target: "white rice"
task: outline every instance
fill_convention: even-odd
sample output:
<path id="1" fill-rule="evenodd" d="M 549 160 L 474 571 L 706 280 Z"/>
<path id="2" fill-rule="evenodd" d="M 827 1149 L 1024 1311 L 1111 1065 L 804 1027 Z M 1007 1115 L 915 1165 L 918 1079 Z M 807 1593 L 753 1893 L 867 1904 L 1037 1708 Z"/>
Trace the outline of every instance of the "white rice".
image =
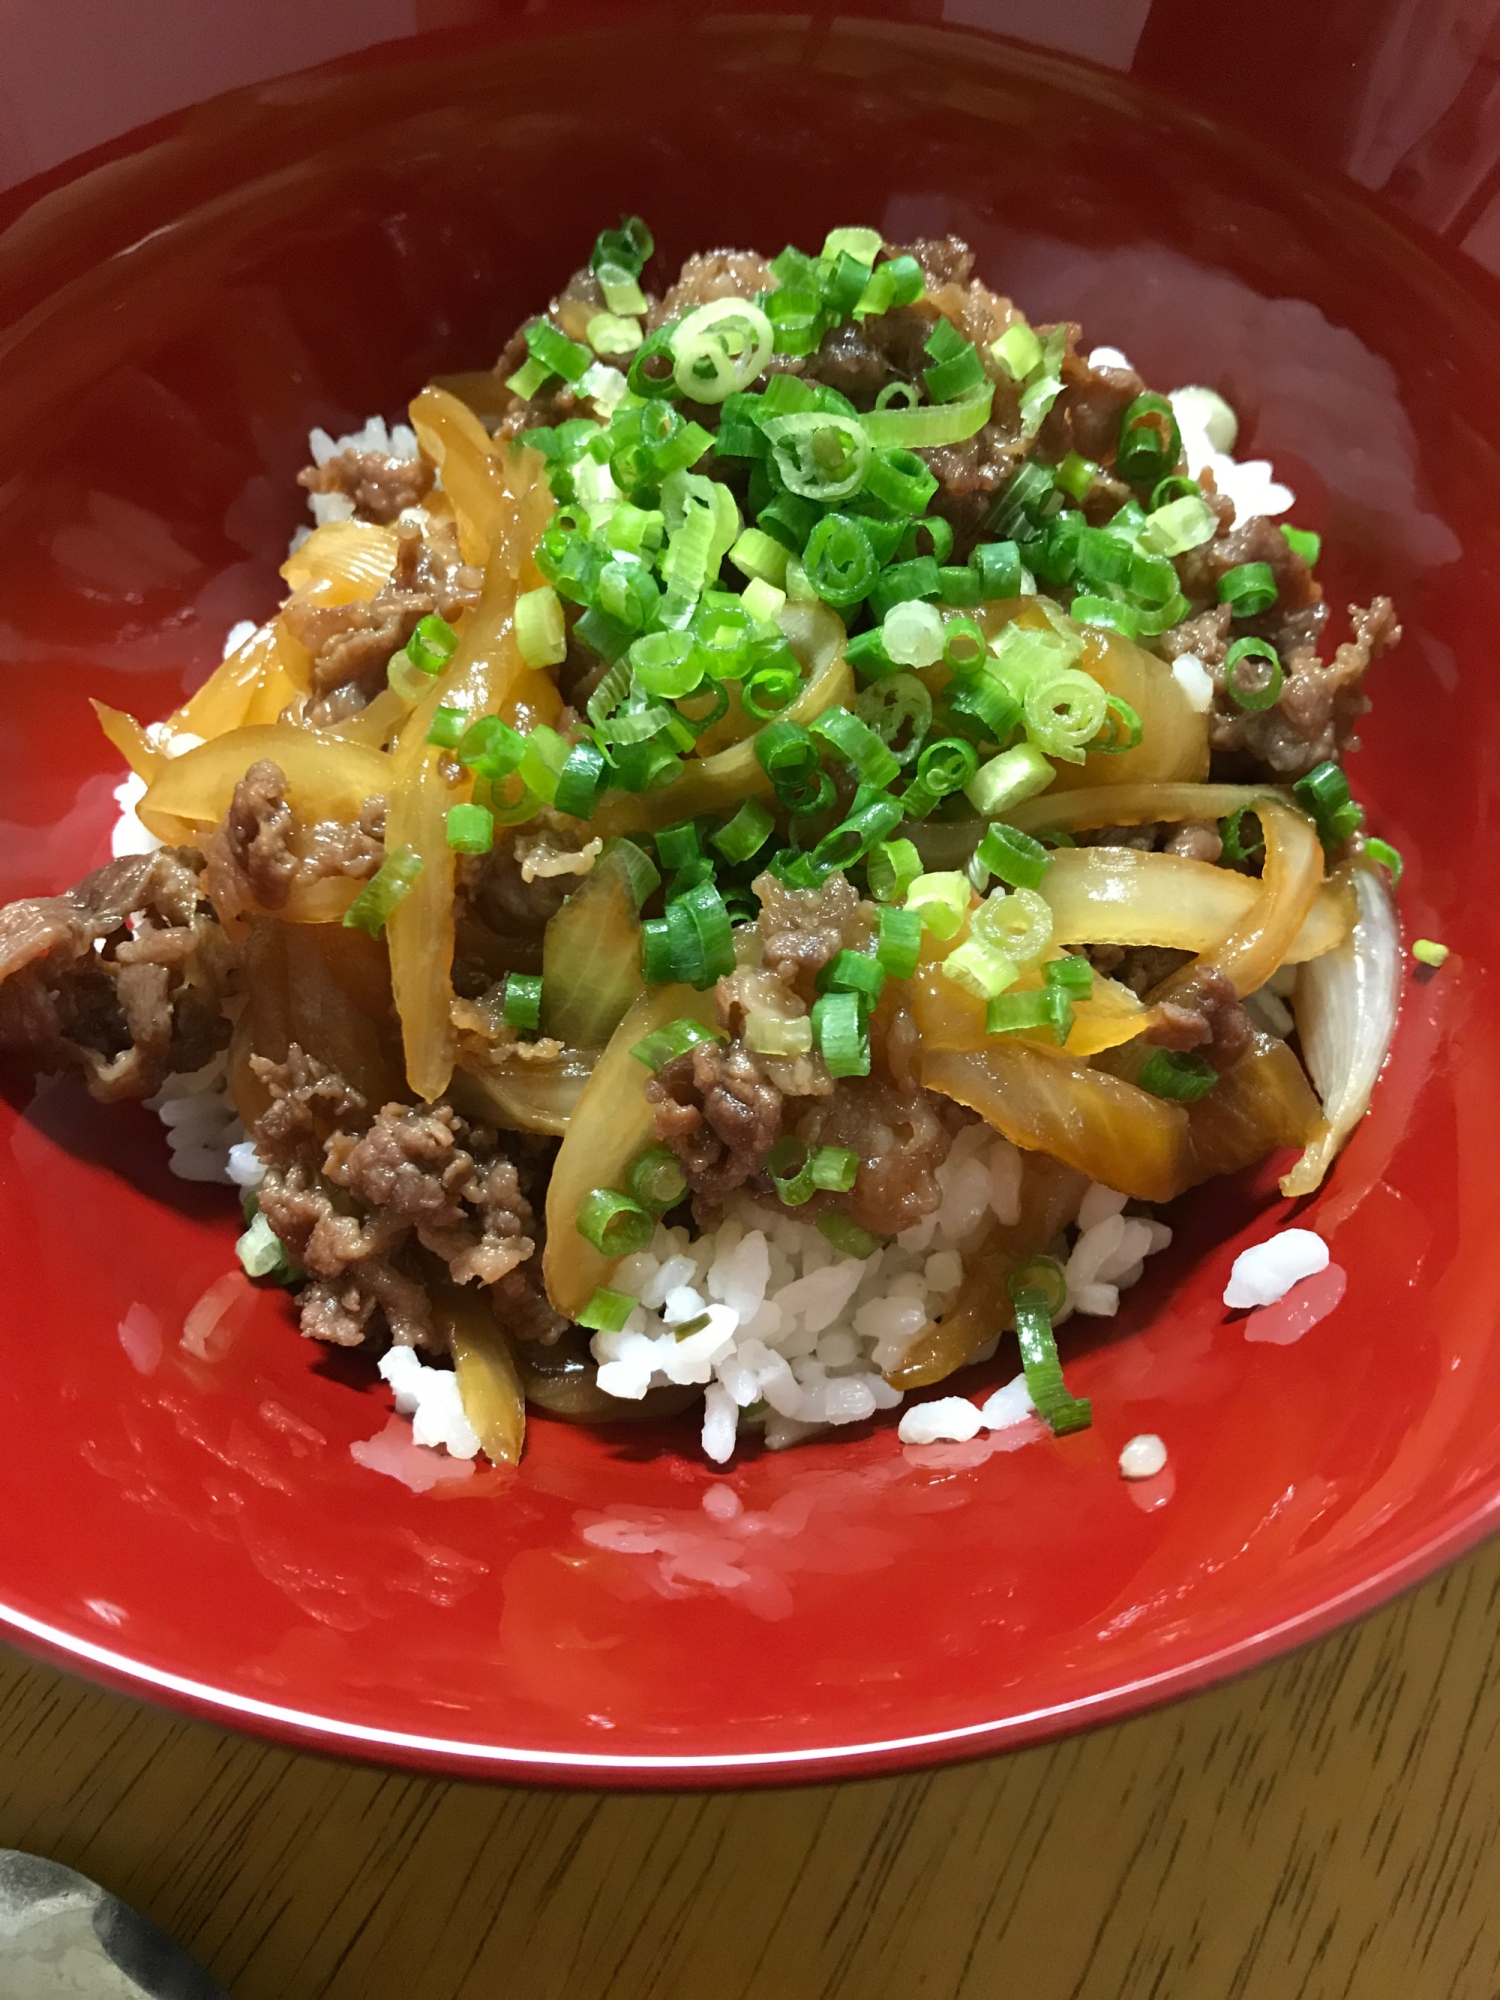
<path id="1" fill-rule="evenodd" d="M 344 449 L 373 452 L 392 459 L 408 461 L 418 458 L 419 446 L 415 432 L 408 426 L 399 422 L 388 427 L 384 419 L 377 415 L 370 417 L 360 430 L 335 439 L 321 428 L 314 428 L 309 435 L 309 446 L 314 462 L 320 467 Z M 353 518 L 355 511 L 354 503 L 348 496 L 338 493 L 313 493 L 308 496 L 309 507 L 318 526 Z"/>
<path id="2" fill-rule="evenodd" d="M 1206 470 L 1213 472 L 1216 489 L 1231 500 L 1241 521 L 1254 516 L 1273 517 L 1287 511 L 1296 502 L 1293 491 L 1275 479 L 1272 463 L 1267 460 L 1237 461 L 1232 455 L 1238 434 L 1238 418 L 1231 405 L 1217 392 L 1197 384 L 1171 391 L 1168 397 L 1178 424 L 1189 472 L 1197 478 Z M 1119 349 L 1106 346 L 1094 348 L 1087 358 L 1093 368 L 1130 368 L 1130 362 Z"/>
<path id="3" fill-rule="evenodd" d="M 1313 1231 L 1295 1228 L 1282 1231 L 1263 1242 L 1246 1250 L 1236 1258 L 1223 1294 L 1223 1304 L 1234 1310 L 1272 1305 L 1284 1297 L 1296 1283 L 1325 1269 L 1331 1259 L 1327 1243 Z"/>
<path id="4" fill-rule="evenodd" d="M 763 1427 L 766 1444 L 779 1449 L 827 1427 L 858 1423 L 903 1401 L 884 1379 L 928 1323 L 951 1306 L 963 1279 L 964 1257 L 978 1247 L 993 1222 L 1012 1224 L 1018 1219 L 1021 1155 L 1008 1142 L 977 1122 L 962 1129 L 937 1176 L 942 1199 L 937 1211 L 863 1260 L 843 1255 L 795 1212 L 741 1193 L 731 1196 L 720 1228 L 694 1240 L 685 1229 L 659 1226 L 650 1248 L 621 1262 L 611 1287 L 639 1301 L 621 1330 L 593 1335 L 600 1389 L 625 1400 L 641 1400 L 652 1386 L 699 1383 L 706 1389 L 702 1449 L 717 1464 L 730 1458 L 741 1426 Z M 1169 1244 L 1172 1231 L 1150 1218 L 1123 1216 L 1126 1196 L 1092 1185 L 1085 1193 L 1076 1240 L 1064 1266 L 1069 1291 L 1058 1321 L 1075 1311 L 1108 1316 L 1118 1311 L 1120 1290 L 1139 1279 L 1145 1258 Z M 1019 1421 L 1030 1409 L 1023 1382 L 985 1417 L 961 1397 L 922 1405 L 906 1414 L 924 1435 L 959 1438 Z"/>
<path id="5" fill-rule="evenodd" d="M 1157 1434 L 1145 1433 L 1131 1438 L 1120 1452 L 1118 1463 L 1122 1476 L 1129 1480 L 1142 1480 L 1154 1477 L 1165 1468 L 1168 1456 L 1166 1445 Z"/>
<path id="6" fill-rule="evenodd" d="M 480 1440 L 465 1416 L 456 1375 L 451 1369 L 425 1367 L 411 1347 L 393 1346 L 379 1362 L 379 1372 L 394 1390 L 396 1412 L 411 1418 L 413 1443 L 428 1448 L 444 1448 L 452 1459 L 473 1459 L 480 1451 Z"/>
<path id="7" fill-rule="evenodd" d="M 155 1112 L 167 1130 L 171 1172 L 184 1179 L 201 1182 L 236 1182 L 240 1185 L 257 1185 L 260 1173 L 251 1181 L 230 1173 L 231 1152 L 242 1160 L 255 1154 L 229 1096 L 226 1053 L 221 1052 L 199 1071 L 171 1074 L 145 1106 Z"/>

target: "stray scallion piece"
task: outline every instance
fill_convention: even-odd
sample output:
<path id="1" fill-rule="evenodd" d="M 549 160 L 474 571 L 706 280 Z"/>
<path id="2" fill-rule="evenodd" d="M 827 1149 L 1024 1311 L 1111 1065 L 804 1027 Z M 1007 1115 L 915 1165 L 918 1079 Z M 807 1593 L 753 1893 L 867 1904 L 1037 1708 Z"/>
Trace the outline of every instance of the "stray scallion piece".
<path id="1" fill-rule="evenodd" d="M 666 1145 L 656 1144 L 646 1148 L 632 1161 L 627 1171 L 627 1189 L 634 1200 L 654 1214 L 664 1214 L 683 1200 L 687 1192 L 687 1180 L 677 1155 Z"/>
<path id="2" fill-rule="evenodd" d="M 638 1301 L 631 1296 L 605 1288 L 597 1288 L 576 1315 L 576 1323 L 587 1329 L 606 1332 L 617 1332 L 623 1329 L 632 1311 L 636 1309 Z"/>
<path id="3" fill-rule="evenodd" d="M 1065 1385 L 1052 1325 L 1053 1314 L 1061 1305 L 1049 1306 L 1048 1293 L 1040 1287 L 1023 1282 L 1035 1272 L 1034 1264 L 1015 1274 L 1010 1281 L 1010 1293 L 1028 1392 L 1039 1415 L 1057 1436 L 1089 1427 L 1093 1418 L 1090 1400 L 1074 1398 Z"/>
<path id="4" fill-rule="evenodd" d="M 1363 852 L 1369 859 L 1385 867 L 1390 875 L 1393 888 L 1399 886 L 1404 870 L 1404 861 L 1399 849 L 1379 837 L 1370 836 L 1364 840 Z"/>
<path id="5" fill-rule="evenodd" d="M 834 1211 L 820 1217 L 816 1225 L 819 1231 L 840 1254 L 863 1261 L 874 1255 L 880 1247 L 880 1240 L 841 1211 Z"/>
<path id="6" fill-rule="evenodd" d="M 1450 954 L 1450 947 L 1443 943 L 1423 938 L 1416 939 L 1411 948 L 1413 957 L 1423 965 L 1434 968 L 1439 967 L 1445 963 Z"/>
<path id="7" fill-rule="evenodd" d="M 700 1042 L 725 1039 L 723 1031 L 688 1018 L 680 1018 L 655 1031 L 633 1046 L 631 1054 L 655 1074 L 669 1061 L 682 1054 Z"/>
<path id="8" fill-rule="evenodd" d="M 586 1194 L 575 1217 L 578 1230 L 593 1247 L 607 1257 L 623 1257 L 645 1249 L 651 1240 L 655 1226 L 652 1216 L 637 1202 L 614 1188 L 597 1188 Z"/>
<path id="9" fill-rule="evenodd" d="M 870 1046 L 861 1015 L 860 995 L 851 989 L 824 993 L 815 1003 L 812 1012 L 814 1038 L 830 1074 L 836 1077 L 869 1075 L 871 1066 Z"/>
<path id="10" fill-rule="evenodd" d="M 505 977 L 502 1008 L 504 1021 L 510 1026 L 525 1031 L 535 1031 L 539 1028 L 543 981 L 540 975 L 529 975 L 512 972 Z"/>
<path id="11" fill-rule="evenodd" d="M 447 845 L 457 852 L 472 855 L 488 853 L 493 848 L 495 823 L 493 813 L 481 804 L 461 802 L 448 809 L 445 823 Z"/>
<path id="12" fill-rule="evenodd" d="M 1140 1087 L 1163 1099 L 1184 1103 L 1194 1103 L 1207 1094 L 1218 1082 L 1218 1074 L 1206 1059 L 1191 1052 L 1154 1049 L 1134 1079 Z"/>
<path id="13" fill-rule="evenodd" d="M 344 927 L 363 929 L 374 938 L 380 936 L 391 913 L 409 891 L 423 867 L 422 857 L 410 848 L 401 848 L 387 855 L 380 867 L 355 897 L 342 919 Z"/>

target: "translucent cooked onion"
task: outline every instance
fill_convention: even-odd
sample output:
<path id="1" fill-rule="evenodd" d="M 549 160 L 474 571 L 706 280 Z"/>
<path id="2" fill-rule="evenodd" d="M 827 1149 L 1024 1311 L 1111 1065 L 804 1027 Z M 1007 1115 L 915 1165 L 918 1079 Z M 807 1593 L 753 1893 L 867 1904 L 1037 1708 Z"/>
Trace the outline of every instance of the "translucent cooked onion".
<path id="1" fill-rule="evenodd" d="M 1182 1176 L 1187 1123 L 1184 1110 L 1102 1069 L 1005 1037 L 974 1053 L 923 1050 L 920 1065 L 922 1085 L 969 1107 L 1018 1147 L 1047 1153 L 1105 1185 L 1146 1201 L 1166 1201 L 1178 1191 Z"/>
<path id="2" fill-rule="evenodd" d="M 485 567 L 498 543 L 506 536 L 514 513 L 514 500 L 508 486 L 503 453 L 497 452 L 483 425 L 466 405 L 443 388 L 427 387 L 410 404 L 409 417 L 422 448 L 439 468 L 443 492 L 452 504 L 464 561 Z"/>
<path id="3" fill-rule="evenodd" d="M 1099 943 L 1158 946 L 1203 954 L 1248 921 L 1263 895 L 1261 882 L 1228 869 L 1174 855 L 1125 848 L 1099 847 L 1058 850 L 1040 890 L 1053 910 L 1056 944 Z M 1305 917 L 1278 962 L 1301 962 L 1333 949 L 1349 933 L 1354 913 L 1352 897 L 1345 883 L 1328 883 L 1317 889 Z"/>
<path id="4" fill-rule="evenodd" d="M 1320 836 L 1305 814 L 1278 802 L 1263 800 L 1259 809 L 1265 844 L 1264 871 L 1254 900 L 1226 933 L 1202 951 L 1198 960 L 1170 977 L 1151 997 L 1165 998 L 1187 986 L 1198 973 L 1211 968 L 1230 983 L 1241 997 L 1258 990 L 1289 957 L 1306 924 L 1323 881 L 1324 857 Z"/>
<path id="5" fill-rule="evenodd" d="M 1326 1129 L 1322 1111 L 1301 1064 L 1286 1043 L 1273 1036 L 1258 1033 L 1249 1052 L 1201 1098 L 1188 1107 L 1187 1149 L 1180 1190 L 1208 1179 L 1241 1171 L 1281 1146 L 1307 1146 Z"/>
<path id="6" fill-rule="evenodd" d="M 230 730 L 177 757 L 163 760 L 138 810 L 141 820 L 162 839 L 175 839 L 181 824 L 214 825 L 227 813 L 236 786 L 252 765 L 261 760 L 274 761 L 286 776 L 289 797 L 301 820 L 356 820 L 366 798 L 389 794 L 393 776 L 391 760 L 376 750 L 280 724 L 263 724 Z"/>
<path id="7" fill-rule="evenodd" d="M 925 1047 L 935 1050 L 974 1051 L 994 1046 L 986 1025 L 987 1004 L 942 975 L 936 962 L 920 966 L 912 984 L 910 1005 Z M 1096 973 L 1089 998 L 1075 1002 L 1073 1024 L 1066 1045 L 1068 1055 L 1081 1059 L 1135 1039 L 1153 1024 L 1157 1016 L 1126 986 Z M 1022 1030 L 1017 1038 L 1046 1050 L 1058 1047 L 1049 1029 Z M 1042 981 L 1034 970 L 1009 989 L 1017 994 L 1039 987 Z"/>
<path id="8" fill-rule="evenodd" d="M 497 1320 L 487 1291 L 443 1285 L 428 1288 L 438 1330 L 445 1335 L 455 1369 L 464 1414 L 492 1463 L 514 1465 L 520 1462 L 525 1432 L 525 1395 L 512 1343 Z"/>
<path id="9" fill-rule="evenodd" d="M 512 1130 L 533 1131 L 560 1137 L 565 1133 L 596 1062 L 595 1053 L 568 1049 L 553 1062 L 515 1061 L 487 1066 L 467 1065 L 461 1053 L 447 1092 L 461 1111 Z"/>
<path id="10" fill-rule="evenodd" d="M 1066 792 L 1055 790 L 1019 805 L 1003 816 L 1009 823 L 1026 832 L 1052 828 L 1069 833 L 1106 825 L 1134 825 L 1152 822 L 1212 822 L 1272 797 L 1290 803 L 1291 793 L 1274 787 L 1181 783 L 1133 783 L 1108 786 L 1095 782 L 1086 788 Z M 1126 753 L 1114 761 L 1123 763 L 1131 753 Z"/>
<path id="11" fill-rule="evenodd" d="M 1134 749 L 1114 753 L 1088 753 L 1081 765 L 1061 764 L 1050 796 L 1065 797 L 1074 791 L 1201 780 L 1208 772 L 1207 716 L 1195 710 L 1167 664 L 1124 637 L 1098 628 L 1082 627 L 1083 651 L 1076 665 L 1107 692 L 1128 704 L 1140 717 L 1143 735 Z"/>
<path id="12" fill-rule="evenodd" d="M 1334 951 L 1302 969 L 1292 1001 L 1305 1062 L 1323 1103 L 1328 1129 L 1309 1144 L 1300 1161 L 1281 1181 L 1285 1196 L 1309 1195 L 1320 1185 L 1332 1162 L 1363 1115 L 1388 1052 L 1398 1011 L 1401 967 L 1400 933 L 1394 902 L 1382 877 L 1373 869 L 1357 867 L 1350 872 L 1359 914 L 1351 932 Z"/>
<path id="13" fill-rule="evenodd" d="M 331 522 L 317 527 L 283 564 L 280 573 L 292 589 L 318 605 L 334 606 L 373 598 L 390 577 L 395 566 L 398 539 L 394 528 L 351 519 Z"/>
<path id="14" fill-rule="evenodd" d="M 714 996 L 680 984 L 651 989 L 632 1007 L 611 1038 L 580 1097 L 553 1166 L 546 1202 L 547 1237 L 542 1269 L 548 1296 L 556 1310 L 574 1318 L 596 1288 L 607 1285 L 617 1261 L 594 1248 L 577 1228 L 577 1217 L 585 1196 L 597 1187 L 623 1188 L 628 1164 L 653 1138 L 654 1107 L 644 1095 L 649 1072 L 631 1052 L 637 1043 L 668 1022 L 685 1017 L 708 1023 L 714 1020 Z"/>

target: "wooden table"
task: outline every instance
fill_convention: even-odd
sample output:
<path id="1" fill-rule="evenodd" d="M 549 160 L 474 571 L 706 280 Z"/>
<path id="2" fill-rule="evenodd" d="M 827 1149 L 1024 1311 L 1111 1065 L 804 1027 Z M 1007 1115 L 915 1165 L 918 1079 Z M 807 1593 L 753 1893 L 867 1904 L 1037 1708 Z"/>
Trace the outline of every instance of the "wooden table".
<path id="1" fill-rule="evenodd" d="M 1494 1663 L 1500 1584 L 1500 1542 L 1390 1609 L 1245 1681 L 1138 1721 L 1012 1758 L 915 1777 L 754 1795 L 626 1796 L 494 1789 L 385 1774 L 271 1749 L 100 1692 L 15 1656 L 0 1656 L 0 1840 L 72 1863 L 151 1914 L 201 1958 L 239 2000 L 874 2000 L 1434 2000 L 1493 2000 L 1500 1991 L 1500 1678 Z"/>

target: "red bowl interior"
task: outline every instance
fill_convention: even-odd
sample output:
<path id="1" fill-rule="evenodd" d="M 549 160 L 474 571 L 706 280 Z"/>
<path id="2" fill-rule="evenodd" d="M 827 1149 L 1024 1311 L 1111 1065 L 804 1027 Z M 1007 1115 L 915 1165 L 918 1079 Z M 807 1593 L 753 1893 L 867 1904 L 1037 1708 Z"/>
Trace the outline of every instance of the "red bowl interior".
<path id="1" fill-rule="evenodd" d="M 176 1345 L 186 1310 L 232 1262 L 233 1200 L 171 1179 L 159 1127 L 143 1110 L 96 1108 L 73 1083 L 10 1078 L 0 1113 L 0 1266 L 5 1290 L 0 1617 L 19 1640 L 141 1691 L 266 1732 L 409 1764 L 606 1783 L 735 1781 L 894 1767 L 1029 1741 L 1205 1684 L 1366 1607 L 1486 1533 L 1500 1501 L 1500 1373 L 1490 1264 L 1497 1064 L 1494 729 L 1496 328 L 1488 296 L 1376 211 L 1113 79 L 935 29 L 717 21 L 660 34 L 640 19 L 572 41 L 444 44 L 219 100 L 34 205 L 0 247 L 14 313 L 0 348 L 2 893 L 58 889 L 105 855 L 117 767 L 93 725 L 87 697 L 158 715 L 207 672 L 232 621 L 273 608 L 308 428 L 395 414 L 430 372 L 483 365 L 624 205 L 649 216 L 668 260 L 721 240 L 772 247 L 857 219 L 899 235 L 954 228 L 1035 318 L 1077 317 L 1159 383 L 1213 382 L 1243 413 L 1242 452 L 1273 457 L 1299 495 L 1295 519 L 1325 534 L 1324 577 L 1337 606 L 1379 587 L 1397 595 L 1407 639 L 1381 670 L 1356 782 L 1380 831 L 1405 849 L 1404 922 L 1454 949 L 1440 975 L 1409 981 L 1395 1050 L 1368 1120 L 1305 1213 L 1349 1276 L 1343 1304 L 1295 1346 L 1252 1344 L 1218 1301 L 1235 1250 L 1291 1217 L 1269 1168 L 1181 1203 L 1178 1239 L 1112 1321 L 1069 1330 L 1070 1379 L 1095 1401 L 1094 1430 L 1062 1441 L 902 1450 L 892 1422 L 710 1473 L 688 1428 L 601 1432 L 536 1419 L 524 1466 L 419 1495 L 354 1463 L 348 1445 L 381 1430 L 390 1398 L 367 1370 L 301 1340 L 280 1296 L 259 1296 L 225 1359 L 197 1363 Z M 1119 1447 L 1140 1430 L 1168 1440 L 1171 1471 L 1142 1489 L 1118 1477 Z M 742 1510 L 725 1520 L 702 1503 L 727 1486 Z"/>

